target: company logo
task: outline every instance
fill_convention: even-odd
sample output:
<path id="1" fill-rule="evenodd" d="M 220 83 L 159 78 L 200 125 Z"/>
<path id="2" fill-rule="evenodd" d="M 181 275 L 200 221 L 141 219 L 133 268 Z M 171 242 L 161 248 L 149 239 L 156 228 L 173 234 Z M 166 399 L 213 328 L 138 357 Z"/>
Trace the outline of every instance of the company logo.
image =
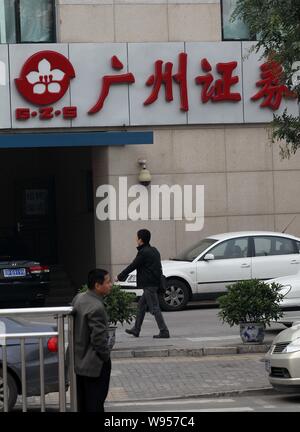
<path id="1" fill-rule="evenodd" d="M 70 84 L 70 80 L 75 77 L 75 72 L 73 66 L 67 58 L 58 52 L 50 51 L 40 51 L 29 58 L 23 66 L 19 78 L 15 79 L 16 86 L 21 95 L 28 101 L 36 105 L 47 105 L 55 103 L 62 98 L 68 89 Z"/>

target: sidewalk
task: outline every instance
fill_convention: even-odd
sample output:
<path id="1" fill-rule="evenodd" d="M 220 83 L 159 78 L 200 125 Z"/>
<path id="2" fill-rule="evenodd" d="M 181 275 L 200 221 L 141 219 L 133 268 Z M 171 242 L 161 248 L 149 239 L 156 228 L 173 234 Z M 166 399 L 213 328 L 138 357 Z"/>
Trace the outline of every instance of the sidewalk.
<path id="1" fill-rule="evenodd" d="M 217 311 L 196 310 L 178 314 L 171 314 L 167 316 L 172 331 L 170 339 L 153 339 L 153 334 L 157 333 L 157 327 L 152 317 L 146 317 L 140 337 L 136 338 L 125 333 L 125 329 L 130 326 L 118 327 L 116 334 L 116 343 L 112 353 L 113 365 L 109 396 L 107 400 L 108 404 L 112 403 L 195 397 L 215 397 L 223 395 L 237 395 L 244 394 L 250 391 L 267 392 L 272 391 L 268 380 L 263 361 L 265 354 L 277 333 L 285 329 L 281 324 L 273 324 L 266 332 L 264 344 L 260 345 L 252 345 L 242 344 L 237 327 L 222 326 L 216 318 Z M 58 407 L 58 394 L 46 395 L 47 405 L 55 411 Z M 30 398 L 29 404 L 38 410 L 39 398 Z"/>
<path id="2" fill-rule="evenodd" d="M 243 344 L 239 332 L 239 326 L 234 326 L 230 328 L 227 324 L 222 324 L 217 315 L 219 309 L 202 310 L 192 310 L 175 313 L 165 314 L 166 319 L 170 329 L 171 338 L 167 339 L 153 339 L 153 335 L 158 332 L 154 319 L 148 314 L 145 319 L 139 338 L 129 335 L 124 331 L 131 325 L 118 326 L 116 334 L 116 342 L 112 354 L 113 359 L 129 358 L 154 357 L 197 356 L 255 353 L 263 353 L 267 352 L 277 334 L 287 328 L 281 323 L 271 323 L 271 326 L 266 329 L 264 341 L 262 345 L 248 344 Z M 300 312 L 291 312 L 286 314 L 282 321 L 290 321 L 293 316 L 293 321 L 300 318 Z"/>
<path id="3" fill-rule="evenodd" d="M 227 392 L 240 392 L 248 390 L 266 389 L 270 388 L 261 355 L 254 354 L 235 356 L 213 356 L 197 358 L 193 357 L 186 357 L 139 359 L 132 359 L 114 360 L 111 384 L 108 401 L 114 402 L 165 398 L 169 399 L 196 396 L 218 396 Z"/>
<path id="4" fill-rule="evenodd" d="M 118 328 L 116 334 L 116 343 L 111 354 L 112 359 L 155 357 L 166 357 L 189 356 L 201 357 L 203 356 L 216 355 L 258 353 L 266 353 L 268 350 L 274 338 L 278 333 L 277 329 L 267 330 L 263 344 L 243 344 L 240 337 L 237 329 L 233 330 L 231 335 L 190 337 L 186 335 L 172 336 L 168 339 L 153 339 L 152 333 L 148 334 L 141 334 L 137 339 L 133 336 L 126 334 L 124 328 Z"/>
<path id="5" fill-rule="evenodd" d="M 213 397 L 244 394 L 255 391 L 262 392 L 269 392 L 271 388 L 264 367 L 263 356 L 259 354 L 239 355 L 230 355 L 199 357 L 136 358 L 113 360 L 110 390 L 107 400 L 108 411 L 110 403 L 173 399 L 195 397 Z M 46 406 L 53 410 L 58 410 L 58 393 L 53 393 L 46 396 Z M 39 397 L 28 398 L 28 403 L 31 408 L 38 410 L 39 406 Z M 20 400 L 17 409 L 21 409 Z"/>

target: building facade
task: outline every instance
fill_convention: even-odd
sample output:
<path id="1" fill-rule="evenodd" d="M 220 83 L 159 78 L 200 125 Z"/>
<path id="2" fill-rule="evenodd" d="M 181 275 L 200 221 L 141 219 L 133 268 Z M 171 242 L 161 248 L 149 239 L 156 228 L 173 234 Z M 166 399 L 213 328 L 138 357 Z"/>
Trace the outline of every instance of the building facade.
<path id="1" fill-rule="evenodd" d="M 135 256 L 135 233 L 144 226 L 152 231 L 154 244 L 160 249 L 163 258 L 172 257 L 186 247 L 207 235 L 230 231 L 251 230 L 264 230 L 281 231 L 292 221 L 286 232 L 300 236 L 300 204 L 296 196 L 300 185 L 300 155 L 296 154 L 289 160 L 280 160 L 279 145 L 270 143 L 268 125 L 262 109 L 262 120 L 247 120 L 245 106 L 239 108 L 244 120 L 238 120 L 234 104 L 222 105 L 208 101 L 212 113 L 223 108 L 213 121 L 186 122 L 156 121 L 124 125 L 110 123 L 112 111 L 106 123 L 76 127 L 76 121 L 71 129 L 74 134 L 93 132 L 153 132 L 153 143 L 130 145 L 130 137 L 125 145 L 89 145 L 89 139 L 79 147 L 20 148 L 12 149 L 7 145 L 1 152 L 1 174 L 5 209 L 2 213 L 0 225 L 4 233 L 17 227 L 36 255 L 63 265 L 76 284 L 83 283 L 88 268 L 94 265 L 110 269 L 115 276 Z M 128 52 L 136 43 L 145 44 L 158 50 L 154 57 L 159 58 L 161 44 L 167 44 L 167 51 L 175 43 L 184 44 L 185 53 L 190 43 L 204 43 L 208 60 L 213 57 L 214 48 L 209 43 L 221 43 L 225 53 L 228 46 L 237 51 L 242 61 L 242 42 L 250 38 L 243 23 L 230 24 L 227 19 L 234 2 L 215 0 L 59 0 L 46 3 L 42 13 L 47 34 L 36 27 L 34 35 L 27 35 L 25 22 L 14 35 L 1 34 L 3 44 L 32 42 L 49 43 L 67 44 L 69 51 L 82 42 L 81 50 L 93 49 L 92 44 L 126 44 Z M 200 232 L 189 232 L 185 230 L 186 221 L 177 220 L 127 221 L 123 220 L 101 221 L 96 217 L 97 189 L 102 184 L 118 185 L 119 177 L 126 176 L 130 186 L 138 183 L 139 159 L 145 159 L 152 176 L 152 185 L 204 185 L 204 226 Z M 63 124 L 51 128 L 44 125 L 21 126 L 14 121 L 10 130 L 3 128 L 1 136 L 14 134 L 21 140 L 25 134 L 49 134 L 66 132 Z M 31 45 L 22 45 L 31 56 Z M 271 119 L 274 111 L 269 109 L 267 119 Z M 83 101 L 87 97 L 83 91 L 79 94 Z M 245 100 L 245 87 L 239 92 Z M 226 119 L 222 118 L 224 110 L 230 116 Z M 158 97 L 164 99 L 164 87 Z M 139 66 L 146 60 L 138 57 Z M 253 86 L 259 78 L 253 76 Z M 95 99 L 99 90 L 95 88 Z M 46 201 L 48 208 L 43 210 Z"/>

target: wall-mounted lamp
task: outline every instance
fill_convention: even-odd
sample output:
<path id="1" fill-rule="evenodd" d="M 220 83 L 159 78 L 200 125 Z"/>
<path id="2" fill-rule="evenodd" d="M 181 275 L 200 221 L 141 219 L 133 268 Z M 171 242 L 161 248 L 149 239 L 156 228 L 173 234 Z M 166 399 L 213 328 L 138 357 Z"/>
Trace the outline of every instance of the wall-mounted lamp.
<path id="1" fill-rule="evenodd" d="M 151 183 L 151 179 L 152 179 L 150 171 L 148 170 L 146 166 L 147 160 L 145 159 L 140 159 L 139 158 L 138 163 L 141 169 L 140 170 L 138 178 L 139 183 L 145 186 L 147 186 Z"/>

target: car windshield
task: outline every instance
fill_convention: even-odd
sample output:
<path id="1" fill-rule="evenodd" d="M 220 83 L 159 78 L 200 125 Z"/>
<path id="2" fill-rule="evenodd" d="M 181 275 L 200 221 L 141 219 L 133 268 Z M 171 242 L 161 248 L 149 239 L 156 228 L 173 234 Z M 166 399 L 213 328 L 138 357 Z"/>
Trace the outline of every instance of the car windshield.
<path id="1" fill-rule="evenodd" d="M 173 260 L 182 261 L 189 261 L 191 262 L 196 258 L 209 247 L 218 241 L 216 240 L 211 238 L 207 238 L 202 240 L 196 244 L 179 254 L 174 258 L 172 258 Z"/>

